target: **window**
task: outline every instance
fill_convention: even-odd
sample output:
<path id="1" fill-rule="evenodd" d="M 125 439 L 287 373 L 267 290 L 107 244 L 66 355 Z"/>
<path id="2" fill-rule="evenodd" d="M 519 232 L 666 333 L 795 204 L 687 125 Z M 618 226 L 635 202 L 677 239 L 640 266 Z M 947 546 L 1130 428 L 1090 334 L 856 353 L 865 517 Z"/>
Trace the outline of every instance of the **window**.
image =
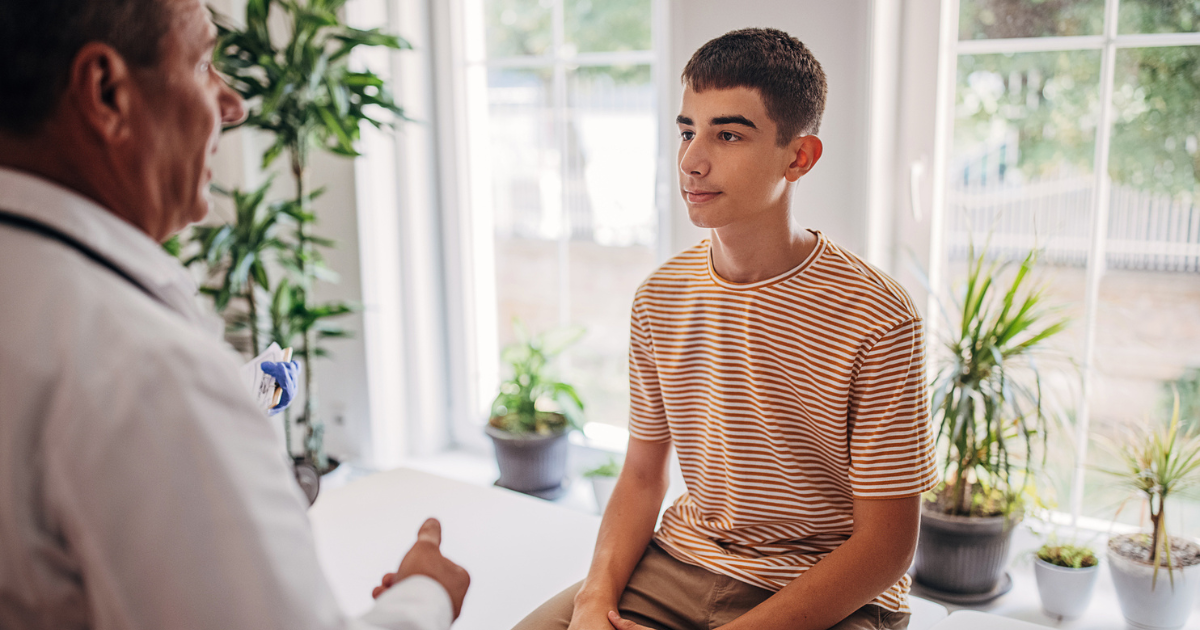
<path id="1" fill-rule="evenodd" d="M 1200 421 L 1200 34 L 1200 3 L 1168 0 L 1055 0 L 1033 3 L 1005 0 L 962 0 L 958 5 L 958 37 L 951 44 L 953 104 L 948 113 L 953 130 L 945 144 L 944 241 L 934 236 L 930 260 L 939 256 L 951 285 L 963 276 L 968 243 L 989 243 L 992 252 L 1009 258 L 1040 247 L 1043 274 L 1052 295 L 1076 320 L 1057 346 L 1081 371 L 1060 364 L 1052 386 L 1073 414 L 1073 424 L 1050 447 L 1049 475 L 1061 504 L 1077 516 L 1113 517 L 1123 497 L 1096 471 L 1104 453 L 1088 448 L 1089 438 L 1111 435 L 1117 426 L 1158 421 L 1169 411 L 1170 388 L 1175 384 L 1194 423 Z M 1177 532 L 1200 532 L 1200 502 L 1175 510 Z M 1122 510 L 1121 521 L 1137 522 L 1138 509 Z"/>
<path id="2" fill-rule="evenodd" d="M 517 318 L 532 333 L 560 326 L 581 326 L 587 333 L 559 362 L 565 377 L 581 391 L 589 421 L 624 427 L 628 412 L 627 356 L 629 310 L 636 287 L 658 264 L 659 212 L 656 202 L 658 139 L 654 0 L 473 0 L 465 3 L 465 69 L 468 150 L 473 156 L 469 185 L 472 192 L 471 220 L 477 224 L 477 255 L 491 258 L 492 265 L 474 281 L 482 316 L 478 362 L 497 363 L 498 349 L 516 340 L 512 323 Z M 490 400 L 486 385 L 481 385 L 480 397 Z"/>

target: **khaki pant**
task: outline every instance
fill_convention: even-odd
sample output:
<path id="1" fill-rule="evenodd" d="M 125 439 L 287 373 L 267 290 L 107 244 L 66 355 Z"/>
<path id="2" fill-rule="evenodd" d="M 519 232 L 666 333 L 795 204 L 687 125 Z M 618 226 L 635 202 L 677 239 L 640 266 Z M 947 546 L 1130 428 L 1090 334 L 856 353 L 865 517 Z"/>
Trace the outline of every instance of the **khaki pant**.
<path id="1" fill-rule="evenodd" d="M 655 630 L 708 630 L 729 623 L 772 596 L 773 592 L 677 560 L 652 542 L 635 569 L 619 603 L 619 612 L 623 618 Z M 570 625 L 574 597 L 583 582 L 570 587 L 553 597 L 516 625 L 512 630 L 565 630 Z M 878 606 L 868 604 L 834 626 L 830 630 L 902 630 L 908 626 L 909 614 L 888 611 Z"/>

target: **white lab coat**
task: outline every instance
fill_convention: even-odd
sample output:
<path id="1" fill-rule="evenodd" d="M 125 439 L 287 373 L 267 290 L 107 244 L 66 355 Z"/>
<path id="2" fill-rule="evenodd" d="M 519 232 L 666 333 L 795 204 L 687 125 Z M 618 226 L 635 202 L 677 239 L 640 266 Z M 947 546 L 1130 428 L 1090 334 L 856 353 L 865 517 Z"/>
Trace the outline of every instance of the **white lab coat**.
<path id="1" fill-rule="evenodd" d="M 51 225 L 88 245 L 151 290 L 157 301 L 126 280 L 56 241 L 0 224 L 0 629 L 182 630 L 383 628 L 411 630 L 445 630 L 452 621 L 447 591 L 429 577 L 412 577 L 384 593 L 364 618 L 348 619 L 340 610 L 318 564 L 304 499 L 279 452 L 270 421 L 258 410 L 238 375 L 239 357 L 219 339 L 219 323 L 198 303 L 196 287 L 184 269 L 145 234 L 86 198 L 50 182 L 11 170 L 0 168 L 0 208 Z"/>

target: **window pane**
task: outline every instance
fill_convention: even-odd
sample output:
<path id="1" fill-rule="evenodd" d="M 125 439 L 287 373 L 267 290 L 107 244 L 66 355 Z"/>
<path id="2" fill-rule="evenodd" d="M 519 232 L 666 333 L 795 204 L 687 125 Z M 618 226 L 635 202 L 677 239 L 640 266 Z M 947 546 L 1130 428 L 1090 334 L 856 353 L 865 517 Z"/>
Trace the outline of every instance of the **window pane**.
<path id="1" fill-rule="evenodd" d="M 515 340 L 511 325 L 514 316 L 520 318 L 531 331 L 536 332 L 558 325 L 559 289 L 557 239 L 562 228 L 560 159 L 552 98 L 552 71 L 537 69 L 492 69 L 488 75 L 488 119 L 495 247 L 499 339 L 503 346 Z"/>
<path id="2" fill-rule="evenodd" d="M 960 301 L 971 244 L 1003 260 L 1018 261 L 1036 246 L 1040 251 L 1036 280 L 1047 283 L 1046 302 L 1063 307 L 1061 312 L 1073 318 L 1073 325 L 1050 341 L 1054 357 L 1040 360 L 1039 365 L 1048 405 L 1069 416 L 1078 390 L 1079 376 L 1069 361 L 1082 356 L 1085 281 L 1093 197 L 1093 154 L 1099 108 L 1098 95 L 1100 54 L 1097 50 L 1006 55 L 967 55 L 959 57 L 954 147 L 947 199 L 949 277 L 954 298 Z M 1055 432 L 1048 454 L 1047 490 L 1065 505 L 1075 457 L 1067 431 Z M 1006 275 L 999 286 L 1005 287 L 1012 275 Z"/>
<path id="3" fill-rule="evenodd" d="M 1193 0 L 1120 0 L 1119 32 L 1123 34 L 1194 32 L 1200 31 L 1200 3 Z"/>
<path id="4" fill-rule="evenodd" d="M 553 46 L 552 17 L 553 0 L 485 0 L 487 53 L 490 58 L 547 54 Z"/>
<path id="5" fill-rule="evenodd" d="M 1026 0 L 962 0 L 960 6 L 960 40 L 1055 36 L 1099 35 L 1103 33 L 1104 0 L 1048 0 L 1041 2 L 1030 2 Z"/>
<path id="6" fill-rule="evenodd" d="M 570 373 L 588 404 L 588 420 L 626 427 L 628 414 L 627 352 L 629 333 L 629 311 L 636 288 L 654 270 L 657 227 L 655 192 L 657 127 L 654 90 L 648 66 L 579 68 L 569 75 L 568 101 L 570 106 L 566 179 L 567 205 L 573 238 L 569 250 L 570 286 L 570 320 L 588 328 L 588 334 L 570 354 Z"/>
<path id="7" fill-rule="evenodd" d="M 574 48 L 574 52 L 600 52 L 642 50 L 651 50 L 652 0 L 564 0 L 565 34 L 567 45 Z"/>
<path id="8" fill-rule="evenodd" d="M 648 66 L 581 68 L 568 72 L 561 138 L 553 105 L 553 70 L 495 69 L 489 75 L 489 110 L 499 336 L 502 346 L 516 340 L 510 322 L 517 316 L 534 334 L 566 322 L 587 329 L 587 334 L 565 354 L 560 366 L 566 381 L 576 386 L 585 402 L 587 420 L 626 426 L 628 412 L 627 353 L 630 305 L 637 286 L 654 269 L 657 228 L 655 201 L 656 137 L 655 94 Z"/>
<path id="9" fill-rule="evenodd" d="M 1170 414 L 1172 384 L 1180 391 L 1187 421 L 1194 424 L 1200 411 L 1200 371 L 1200 232 L 1200 185 L 1200 154 L 1197 150 L 1200 114 L 1200 47 L 1119 50 L 1114 98 L 1115 122 L 1109 170 L 1112 186 L 1107 248 L 1107 270 L 1101 286 L 1097 325 L 1095 384 L 1091 401 L 1093 434 L 1115 438 L 1120 426 L 1133 426 L 1141 433 Z M 1091 474 L 1084 505 L 1096 516 L 1110 519 L 1126 495 L 1113 489 L 1112 478 Z M 1200 501 L 1176 500 L 1174 534 L 1193 535 L 1200 533 Z M 1121 511 L 1121 520 L 1136 524 L 1140 513 L 1140 504 Z M 1093 466 L 1108 467 L 1112 456 L 1098 449 L 1091 457 Z"/>

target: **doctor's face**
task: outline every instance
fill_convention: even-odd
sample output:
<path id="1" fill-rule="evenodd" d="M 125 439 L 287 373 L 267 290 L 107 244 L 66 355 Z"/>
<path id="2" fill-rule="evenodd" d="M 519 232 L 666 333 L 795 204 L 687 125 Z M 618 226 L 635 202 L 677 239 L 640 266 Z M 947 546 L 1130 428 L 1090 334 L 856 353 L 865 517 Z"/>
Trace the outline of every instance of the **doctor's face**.
<path id="1" fill-rule="evenodd" d="M 162 41 L 159 66 L 138 71 L 141 124 L 137 125 L 139 156 L 136 161 L 145 189 L 147 206 L 144 211 L 158 216 L 147 223 L 157 226 L 151 236 L 161 241 L 190 224 L 203 219 L 209 210 L 209 185 L 212 179 L 211 159 L 216 150 L 222 126 L 238 122 L 245 118 L 244 103 L 215 70 L 212 60 L 216 39 L 216 30 L 200 0 L 162 0 L 169 6 L 171 17 L 170 29 Z"/>

